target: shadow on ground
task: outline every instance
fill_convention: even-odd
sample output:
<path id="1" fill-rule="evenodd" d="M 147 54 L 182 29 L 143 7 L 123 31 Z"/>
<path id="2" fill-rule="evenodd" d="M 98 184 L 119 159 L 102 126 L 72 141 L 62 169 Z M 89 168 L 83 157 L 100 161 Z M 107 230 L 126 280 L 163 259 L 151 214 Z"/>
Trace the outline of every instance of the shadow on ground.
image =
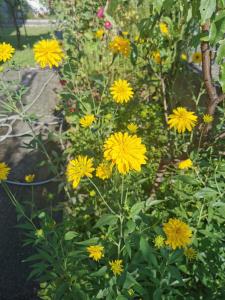
<path id="1" fill-rule="evenodd" d="M 38 300 L 37 294 L 38 286 L 36 282 L 31 280 L 27 280 L 31 270 L 28 263 L 22 262 L 36 250 L 27 246 L 23 246 L 24 239 L 23 232 L 16 225 L 25 220 L 18 221 L 16 212 L 14 207 L 0 185 L 0 254 L 1 258 L 0 265 L 1 272 L 0 281 L 0 300 Z M 0 161 L 4 161 L 10 166 L 11 170 L 9 180 L 20 182 L 24 182 L 25 175 L 30 174 L 35 174 L 37 181 L 45 180 L 54 176 L 45 165 L 40 168 L 40 162 L 46 159 L 40 151 L 23 148 L 24 143 L 31 143 L 33 139 L 29 136 L 23 136 L 21 137 L 12 137 L 6 139 L 0 143 Z M 44 121 L 45 114 L 53 116 L 57 99 L 55 90 L 58 88 L 58 78 L 55 74 L 43 93 L 32 107 L 30 112 L 37 112 L 42 118 L 38 120 Z M 23 84 L 29 88 L 29 89 L 22 101 L 27 106 L 38 94 L 41 88 L 51 73 L 50 71 L 26 70 L 20 74 L 20 79 Z M 34 187 L 34 195 L 35 203 L 38 208 L 46 208 L 46 194 L 57 191 L 58 182 L 50 182 L 49 184 Z M 9 185 L 12 192 L 20 203 L 29 202 L 31 199 L 31 187 L 26 187 L 13 185 Z M 26 132 L 27 128 L 21 121 L 14 124 L 12 134 L 17 134 L 20 132 Z M 50 142 L 45 145 L 50 154 L 52 150 L 59 152 L 58 143 Z M 57 129 L 55 125 L 50 128 L 41 129 L 38 133 L 43 135 L 46 139 L 46 135 L 49 131 Z M 18 74 L 12 73 L 7 75 L 8 77 L 4 80 L 13 80 L 18 77 Z M 63 195 L 58 195 L 58 199 L 54 198 L 54 203 L 57 203 Z M 5 133 L 0 131 L 1 136 Z"/>

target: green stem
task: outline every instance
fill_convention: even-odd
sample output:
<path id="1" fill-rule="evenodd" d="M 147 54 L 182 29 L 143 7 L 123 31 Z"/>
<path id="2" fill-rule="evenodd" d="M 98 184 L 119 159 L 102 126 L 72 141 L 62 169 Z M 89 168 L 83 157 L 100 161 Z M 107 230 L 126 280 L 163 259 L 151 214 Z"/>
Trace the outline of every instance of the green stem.
<path id="1" fill-rule="evenodd" d="M 117 215 L 115 211 L 111 208 L 103 197 L 100 191 L 93 181 L 88 177 L 88 179 L 90 182 L 94 187 L 98 193 L 104 203 L 110 211 L 111 213 Z"/>
<path id="2" fill-rule="evenodd" d="M 28 220 L 29 224 L 30 222 L 32 226 L 33 226 L 36 231 L 37 229 L 37 228 L 33 222 L 25 213 L 22 207 L 10 190 L 6 183 L 2 182 L 1 183 L 3 188 L 9 198 L 11 202 L 20 212 L 24 217 L 24 218 Z"/>

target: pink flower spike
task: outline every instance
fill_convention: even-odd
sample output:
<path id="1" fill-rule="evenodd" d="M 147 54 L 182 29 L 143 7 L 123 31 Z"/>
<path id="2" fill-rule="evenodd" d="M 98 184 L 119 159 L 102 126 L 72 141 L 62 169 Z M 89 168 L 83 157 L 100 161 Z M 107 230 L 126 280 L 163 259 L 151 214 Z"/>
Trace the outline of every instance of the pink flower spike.
<path id="1" fill-rule="evenodd" d="M 98 10 L 97 15 L 97 17 L 101 19 L 102 18 L 104 18 L 104 7 L 100 7 Z"/>
<path id="2" fill-rule="evenodd" d="M 110 29 L 112 28 L 112 24 L 108 21 L 106 21 L 104 25 L 105 28 L 109 30 Z"/>

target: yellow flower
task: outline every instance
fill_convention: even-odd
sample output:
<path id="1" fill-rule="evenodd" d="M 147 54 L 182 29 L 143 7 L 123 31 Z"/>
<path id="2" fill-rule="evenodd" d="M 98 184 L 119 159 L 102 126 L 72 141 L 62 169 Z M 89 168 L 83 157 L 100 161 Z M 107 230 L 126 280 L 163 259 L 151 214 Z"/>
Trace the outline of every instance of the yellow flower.
<path id="1" fill-rule="evenodd" d="M 187 61 L 187 54 L 183 53 L 182 53 L 180 57 L 182 59 L 180 60 Z"/>
<path id="2" fill-rule="evenodd" d="M 28 183 L 30 183 L 34 181 L 35 177 L 35 175 L 34 174 L 30 174 L 25 176 L 25 181 Z"/>
<path id="3" fill-rule="evenodd" d="M 11 59 L 13 54 L 15 51 L 15 49 L 8 43 L 2 42 L 4 43 L 0 43 L 0 63 L 1 61 L 5 62 L 10 59 Z"/>
<path id="4" fill-rule="evenodd" d="M 164 240 L 165 240 L 163 236 L 159 235 L 157 235 L 154 240 L 154 244 L 157 249 L 158 247 L 158 249 L 163 247 L 164 245 Z"/>
<path id="5" fill-rule="evenodd" d="M 111 161 L 117 165 L 118 171 L 122 174 L 127 174 L 130 170 L 141 171 L 141 165 L 146 163 L 146 159 L 147 159 L 145 155 L 146 151 L 146 146 L 141 143 L 141 139 L 135 135 L 130 136 L 128 133 L 123 133 L 120 132 L 113 134 L 108 138 L 104 144 L 104 159 Z"/>
<path id="6" fill-rule="evenodd" d="M 92 189 L 89 193 L 90 197 L 94 197 L 96 194 L 97 193 L 93 190 Z"/>
<path id="7" fill-rule="evenodd" d="M 182 170 L 185 169 L 191 168 L 193 165 L 192 161 L 190 160 L 192 159 L 185 159 L 187 160 L 183 160 L 178 163 L 178 168 Z"/>
<path id="8" fill-rule="evenodd" d="M 117 276 L 115 275 L 120 275 L 123 271 L 123 267 L 122 262 L 123 264 L 122 260 L 117 260 L 119 259 L 112 261 L 109 263 L 111 267 L 111 269 L 114 275 Z"/>
<path id="9" fill-rule="evenodd" d="M 103 256 L 104 258 L 104 252 L 103 254 L 104 247 L 99 245 L 94 245 L 96 246 L 90 246 L 86 248 L 88 253 L 89 253 L 89 257 L 93 259 L 95 261 L 99 261 Z"/>
<path id="10" fill-rule="evenodd" d="M 110 42 L 109 47 L 113 54 L 121 54 L 126 57 L 128 57 L 130 53 L 131 49 L 130 42 L 129 40 L 120 36 L 116 36 L 113 40 L 113 41 Z"/>
<path id="11" fill-rule="evenodd" d="M 66 174 L 67 176 L 67 180 L 72 183 L 74 189 L 75 188 L 78 186 L 78 185 L 81 179 L 82 178 L 86 176 L 88 177 L 92 177 L 92 172 L 94 171 L 93 164 L 93 158 L 88 158 L 87 156 L 83 156 L 79 155 L 76 159 L 69 161 L 67 168 Z"/>
<path id="12" fill-rule="evenodd" d="M 203 114 L 203 119 L 204 123 L 206 123 L 207 124 L 212 122 L 214 118 L 213 117 L 212 115 L 206 114 L 204 116 Z"/>
<path id="13" fill-rule="evenodd" d="M 156 51 L 152 52 L 152 58 L 156 64 L 160 64 L 161 62 L 161 56 L 159 51 Z"/>
<path id="14" fill-rule="evenodd" d="M 4 162 L 0 162 L 0 181 L 5 180 L 7 180 L 9 172 L 10 172 L 11 168 L 8 167 Z"/>
<path id="15" fill-rule="evenodd" d="M 54 39 L 49 39 L 45 40 L 42 40 L 35 44 L 34 49 L 33 48 L 35 60 L 41 67 L 42 68 L 48 67 L 48 65 L 51 69 L 53 66 L 58 67 L 64 57 L 64 54 L 62 49 L 58 41 Z"/>
<path id="16" fill-rule="evenodd" d="M 185 223 L 175 218 L 171 218 L 168 222 L 163 225 L 163 229 L 165 233 L 167 238 L 165 242 L 168 245 L 174 250 L 177 248 L 185 247 L 189 244 L 191 243 L 192 232 L 189 226 Z"/>
<path id="17" fill-rule="evenodd" d="M 124 31 L 122 32 L 123 36 L 128 36 L 129 34 L 129 32 L 126 32 Z"/>
<path id="18" fill-rule="evenodd" d="M 105 31 L 103 29 L 99 29 L 95 34 L 96 38 L 101 39 L 103 38 Z"/>
<path id="19" fill-rule="evenodd" d="M 111 94 L 115 102 L 120 103 L 122 103 L 121 104 L 125 102 L 126 103 L 132 99 L 134 93 L 132 88 L 130 84 L 126 80 L 122 80 L 120 79 L 116 81 L 114 81 L 114 82 L 110 89 Z"/>
<path id="20" fill-rule="evenodd" d="M 96 176 L 104 180 L 110 178 L 112 174 L 112 164 L 111 164 L 108 162 L 103 162 L 97 167 L 96 172 Z"/>
<path id="21" fill-rule="evenodd" d="M 192 62 L 198 64 L 202 62 L 202 56 L 201 52 L 196 52 L 192 54 Z"/>
<path id="22" fill-rule="evenodd" d="M 136 133 L 138 128 L 139 127 L 135 124 L 133 123 L 129 123 L 131 124 L 128 124 L 127 129 L 128 127 L 128 130 L 132 133 Z"/>
<path id="23" fill-rule="evenodd" d="M 35 236 L 38 238 L 43 238 L 44 237 L 44 233 L 43 229 L 37 229 L 35 233 Z"/>
<path id="24" fill-rule="evenodd" d="M 92 124 L 96 119 L 94 115 L 92 114 L 88 115 L 87 115 L 82 118 L 81 118 L 79 122 L 82 127 L 86 128 L 91 126 Z"/>
<path id="25" fill-rule="evenodd" d="M 160 30 L 163 35 L 167 35 L 168 36 L 169 35 L 169 31 L 168 26 L 166 23 L 162 22 L 160 22 L 159 26 Z"/>
<path id="26" fill-rule="evenodd" d="M 184 251 L 184 255 L 186 256 L 188 260 L 195 260 L 197 256 L 197 254 L 196 250 L 190 247 L 191 248 L 186 248 Z"/>
<path id="27" fill-rule="evenodd" d="M 187 109 L 183 107 L 179 107 L 173 110 L 173 114 L 170 114 L 168 118 L 169 118 L 168 124 L 170 128 L 174 128 L 173 127 L 179 132 L 177 133 L 183 133 L 186 131 L 184 130 L 192 131 L 194 126 L 196 125 L 197 120 L 197 116 L 192 112 L 187 111 Z"/>

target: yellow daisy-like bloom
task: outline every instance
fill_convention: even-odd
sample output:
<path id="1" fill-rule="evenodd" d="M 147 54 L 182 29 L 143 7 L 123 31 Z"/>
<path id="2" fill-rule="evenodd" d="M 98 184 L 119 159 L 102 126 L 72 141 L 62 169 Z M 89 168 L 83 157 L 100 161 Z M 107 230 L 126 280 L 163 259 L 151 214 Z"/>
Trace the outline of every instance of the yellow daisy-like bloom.
<path id="1" fill-rule="evenodd" d="M 187 160 L 180 161 L 178 164 L 178 168 L 182 170 L 191 168 L 193 165 L 192 161 L 190 160 L 192 159 L 185 159 Z"/>
<path id="2" fill-rule="evenodd" d="M 169 31 L 168 26 L 166 23 L 162 22 L 159 24 L 159 26 L 160 30 L 163 35 L 167 35 L 168 36 L 169 35 Z"/>
<path id="3" fill-rule="evenodd" d="M 141 165 L 146 163 L 146 159 L 147 159 L 145 155 L 146 151 L 146 146 L 141 143 L 141 139 L 135 135 L 130 136 L 128 133 L 123 133 L 119 132 L 114 134 L 113 134 L 108 138 L 104 144 L 104 158 L 109 161 L 111 161 L 116 164 L 118 170 L 121 174 L 125 174 L 133 170 L 137 171 L 141 171 Z"/>
<path id="4" fill-rule="evenodd" d="M 25 180 L 28 184 L 29 183 L 33 182 L 35 178 L 35 174 L 30 174 L 25 176 Z"/>
<path id="5" fill-rule="evenodd" d="M 114 81 L 114 82 L 110 89 L 111 94 L 115 102 L 120 103 L 122 103 L 121 104 L 125 102 L 126 103 L 130 101 L 133 97 L 134 92 L 130 84 L 125 80 L 120 79 L 116 81 Z"/>
<path id="6" fill-rule="evenodd" d="M 102 162 L 96 169 L 96 176 L 103 180 L 108 179 L 111 177 L 112 173 L 112 169 L 113 165 L 108 162 Z"/>
<path id="7" fill-rule="evenodd" d="M 196 52 L 192 54 L 192 62 L 198 64 L 200 64 L 202 61 L 202 56 L 201 52 Z"/>
<path id="8" fill-rule="evenodd" d="M 93 158 L 88 158 L 87 156 L 83 156 L 79 155 L 76 159 L 69 161 L 66 172 L 67 180 L 72 183 L 74 189 L 75 188 L 78 186 L 78 185 L 81 179 L 82 178 L 86 176 L 91 178 L 92 176 L 92 172 L 94 171 L 93 164 Z"/>
<path id="9" fill-rule="evenodd" d="M 152 52 L 152 58 L 156 64 L 160 64 L 161 62 L 161 56 L 159 51 L 156 51 Z"/>
<path id="10" fill-rule="evenodd" d="M 104 258 L 104 252 L 103 254 L 104 247 L 99 245 L 94 245 L 96 246 L 90 246 L 86 248 L 88 253 L 89 253 L 89 257 L 93 259 L 95 261 L 99 261 L 103 256 Z"/>
<path id="11" fill-rule="evenodd" d="M 8 165 L 3 162 L 0 162 L 0 181 L 5 180 L 7 180 L 9 172 L 10 172 L 11 168 L 7 166 Z"/>
<path id="12" fill-rule="evenodd" d="M 203 122 L 207 124 L 211 123 L 213 120 L 214 119 L 212 115 L 206 114 L 204 115 L 203 116 Z"/>
<path id="13" fill-rule="evenodd" d="M 50 68 L 54 67 L 58 67 L 64 57 L 64 54 L 62 49 L 58 41 L 54 39 L 48 39 L 46 40 L 42 40 L 35 44 L 33 49 L 34 53 L 35 60 L 41 67 L 42 68 L 48 67 Z"/>
<path id="14" fill-rule="evenodd" d="M 11 45 L 11 44 L 3 42 L 4 43 L 0 43 L 0 63 L 1 61 L 6 62 L 6 61 L 11 59 L 13 54 L 15 51 L 15 50 Z"/>
<path id="15" fill-rule="evenodd" d="M 191 243 L 192 233 L 192 232 L 189 226 L 185 223 L 175 218 L 171 218 L 168 222 L 163 225 L 163 229 L 165 233 L 167 238 L 165 242 L 168 245 L 174 250 L 177 248 L 184 248 L 189 244 Z"/>
<path id="16" fill-rule="evenodd" d="M 103 29 L 99 29 L 98 32 L 97 30 L 95 34 L 96 38 L 101 39 L 103 38 L 105 31 Z"/>
<path id="17" fill-rule="evenodd" d="M 197 256 L 197 251 L 194 249 L 190 247 L 191 248 L 186 248 L 184 251 L 184 255 L 186 256 L 188 260 L 195 260 Z"/>
<path id="18" fill-rule="evenodd" d="M 110 42 L 109 47 L 111 51 L 115 54 L 121 54 L 126 57 L 128 57 L 130 53 L 131 49 L 130 42 L 129 40 L 120 36 L 116 36 L 113 40 L 113 41 Z"/>
<path id="19" fill-rule="evenodd" d="M 186 53 L 182 53 L 180 57 L 182 59 L 180 60 L 187 61 L 188 58 Z"/>
<path id="20" fill-rule="evenodd" d="M 94 115 L 92 114 L 88 115 L 87 115 L 82 118 L 81 118 L 79 122 L 82 127 L 86 128 L 91 126 L 92 124 L 96 119 Z"/>
<path id="21" fill-rule="evenodd" d="M 159 235 L 157 235 L 154 240 L 154 244 L 156 248 L 160 249 L 161 248 L 165 245 L 165 238 L 163 236 Z"/>
<path id="22" fill-rule="evenodd" d="M 128 129 L 131 133 L 136 133 L 138 128 L 138 126 L 134 123 L 130 123 L 130 125 L 129 123 L 127 127 Z"/>
<path id="23" fill-rule="evenodd" d="M 168 117 L 168 124 L 170 128 L 175 128 L 178 132 L 179 133 L 184 133 L 186 129 L 187 130 L 191 132 L 195 126 L 197 121 L 197 117 L 194 113 L 194 112 L 187 111 L 187 109 L 183 107 L 179 107 L 175 109 L 174 109 L 172 115 L 171 113 Z"/>
<path id="24" fill-rule="evenodd" d="M 119 259 L 112 261 L 109 263 L 111 267 L 111 269 L 114 275 L 117 276 L 115 275 L 120 275 L 123 271 L 123 267 L 122 263 L 123 264 L 122 260 L 117 260 Z"/>

